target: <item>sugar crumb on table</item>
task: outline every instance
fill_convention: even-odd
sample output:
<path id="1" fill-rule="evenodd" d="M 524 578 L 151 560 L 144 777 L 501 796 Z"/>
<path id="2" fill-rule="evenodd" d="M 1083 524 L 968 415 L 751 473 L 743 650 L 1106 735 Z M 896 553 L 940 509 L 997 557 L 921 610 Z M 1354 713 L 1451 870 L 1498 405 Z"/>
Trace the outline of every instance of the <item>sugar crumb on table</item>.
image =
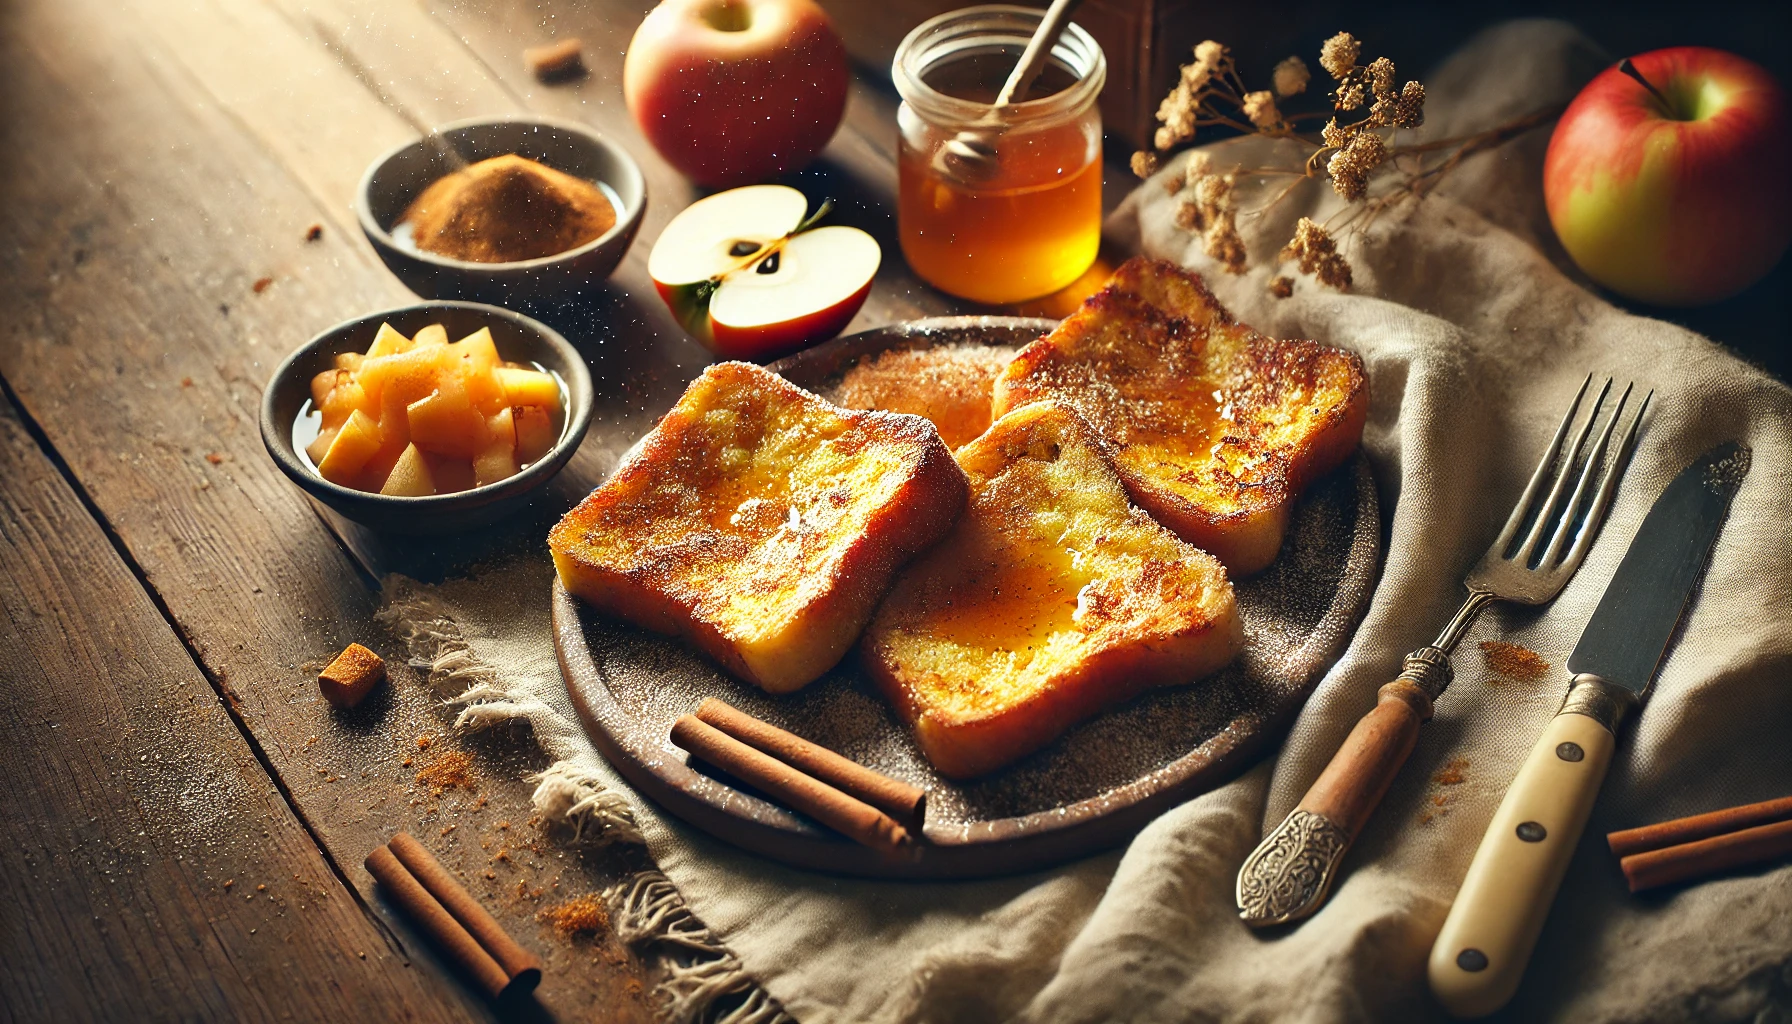
<path id="1" fill-rule="evenodd" d="M 473 789 L 476 784 L 476 779 L 472 771 L 472 760 L 465 752 L 452 751 L 442 755 L 424 767 L 417 775 L 417 781 L 429 785 L 432 796 L 440 796 L 449 788 Z"/>
<path id="2" fill-rule="evenodd" d="M 607 929 L 609 925 L 609 918 L 607 909 L 598 895 L 588 894 L 542 910 L 540 917 L 551 924 L 562 937 L 569 938 L 579 935 L 592 935 Z"/>

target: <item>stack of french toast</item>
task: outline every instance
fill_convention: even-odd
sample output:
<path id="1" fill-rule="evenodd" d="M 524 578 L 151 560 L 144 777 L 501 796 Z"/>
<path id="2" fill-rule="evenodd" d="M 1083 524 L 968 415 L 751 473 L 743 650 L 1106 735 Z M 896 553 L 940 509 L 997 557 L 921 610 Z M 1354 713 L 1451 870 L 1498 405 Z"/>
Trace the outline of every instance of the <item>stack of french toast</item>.
<path id="1" fill-rule="evenodd" d="M 1277 556 L 1295 499 L 1305 486 L 1343 462 L 1360 441 L 1369 398 L 1362 362 L 1354 353 L 1308 341 L 1272 340 L 1235 321 L 1196 276 L 1172 264 L 1134 258 L 1057 329 L 984 371 L 910 372 L 927 351 L 904 354 L 905 393 L 874 387 L 878 408 L 843 408 L 750 363 L 711 365 L 614 474 L 551 530 L 549 542 L 564 587 L 600 611 L 687 640 L 736 676 L 773 693 L 790 693 L 819 678 L 857 646 L 865 670 L 913 729 L 921 750 L 944 776 L 967 779 L 994 771 L 1048 744 L 1075 723 L 1156 686 L 1188 683 L 1227 665 L 1244 643 L 1231 577 L 1259 572 Z M 894 409 L 952 410 L 944 432 L 968 441 L 953 451 L 930 419 Z M 949 382 L 954 394 L 928 394 L 931 380 Z"/>

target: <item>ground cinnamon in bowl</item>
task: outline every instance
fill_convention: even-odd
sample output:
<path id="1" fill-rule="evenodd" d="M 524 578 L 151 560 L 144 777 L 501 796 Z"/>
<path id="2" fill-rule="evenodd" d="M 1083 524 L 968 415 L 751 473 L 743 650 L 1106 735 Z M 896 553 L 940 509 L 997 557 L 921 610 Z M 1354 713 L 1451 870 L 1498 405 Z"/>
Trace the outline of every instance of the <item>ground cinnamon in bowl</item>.
<path id="1" fill-rule="evenodd" d="M 398 223 L 409 227 L 416 248 L 455 259 L 483 263 L 515 262 L 555 255 L 587 244 L 610 230 L 618 220 L 614 206 L 595 184 L 513 153 L 480 161 L 434 182 L 407 208 Z"/>

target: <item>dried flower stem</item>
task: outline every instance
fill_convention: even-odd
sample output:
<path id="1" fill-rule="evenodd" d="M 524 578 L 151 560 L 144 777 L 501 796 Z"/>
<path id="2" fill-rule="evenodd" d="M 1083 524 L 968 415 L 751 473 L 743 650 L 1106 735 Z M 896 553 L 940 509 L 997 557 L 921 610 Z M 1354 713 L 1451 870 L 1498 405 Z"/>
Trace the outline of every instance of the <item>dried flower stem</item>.
<path id="1" fill-rule="evenodd" d="M 1187 165 L 1183 176 L 1166 182 L 1171 193 L 1182 195 L 1175 220 L 1180 227 L 1201 234 L 1206 252 L 1234 274 L 1247 270 L 1243 241 L 1235 229 L 1238 216 L 1261 216 L 1291 195 L 1303 180 L 1329 178 L 1335 191 L 1351 205 L 1320 225 L 1303 217 L 1297 234 L 1282 251 L 1281 259 L 1297 259 L 1302 271 L 1341 291 L 1350 285 L 1350 269 L 1330 232 L 1347 227 L 1360 233 L 1383 212 L 1408 199 L 1421 200 L 1467 157 L 1498 146 L 1560 115 L 1563 105 L 1548 107 L 1479 133 L 1417 144 L 1393 145 L 1394 133 L 1423 125 L 1425 90 L 1416 80 L 1399 87 L 1394 63 L 1385 57 L 1361 64 L 1361 43 L 1342 31 L 1324 42 L 1318 63 L 1335 82 L 1329 110 L 1284 112 L 1280 104 L 1308 90 L 1312 75 L 1300 57 L 1289 57 L 1275 67 L 1272 89 L 1249 91 L 1238 73 L 1228 47 L 1208 39 L 1194 49 L 1194 61 L 1182 67 L 1177 85 L 1160 105 L 1153 149 L 1135 154 L 1132 165 L 1142 178 L 1158 171 L 1164 157 L 1193 143 L 1200 127 L 1227 127 L 1247 137 L 1285 138 L 1312 148 L 1298 169 L 1290 167 L 1235 168 L 1221 176 L 1205 155 Z M 1291 177 L 1294 179 L 1261 206 L 1241 213 L 1235 209 L 1232 185 L 1242 177 Z M 1295 124 L 1325 118 L 1318 134 L 1296 131 Z M 1424 154 L 1446 153 L 1445 159 L 1426 167 Z M 1293 289 L 1278 283 L 1275 294 L 1283 297 Z"/>

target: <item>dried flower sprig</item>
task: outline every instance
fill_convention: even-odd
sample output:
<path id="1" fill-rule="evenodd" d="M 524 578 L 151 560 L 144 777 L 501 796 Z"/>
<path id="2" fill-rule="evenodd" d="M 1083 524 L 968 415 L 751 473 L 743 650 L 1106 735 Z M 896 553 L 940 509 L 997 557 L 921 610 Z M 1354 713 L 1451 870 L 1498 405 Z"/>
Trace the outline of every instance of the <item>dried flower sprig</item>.
<path id="1" fill-rule="evenodd" d="M 1194 61 L 1181 67 L 1177 83 L 1159 106 L 1153 148 L 1133 154 L 1132 169 L 1141 178 L 1157 173 L 1165 157 L 1193 142 L 1201 127 L 1226 127 L 1249 136 L 1293 139 L 1311 148 L 1301 167 L 1235 168 L 1219 174 L 1206 152 L 1190 157 L 1183 174 L 1165 181 L 1170 193 L 1182 196 L 1175 215 L 1177 226 L 1201 235 L 1205 252 L 1232 273 L 1244 273 L 1248 261 L 1237 218 L 1261 215 L 1292 192 L 1302 179 L 1326 178 L 1340 197 L 1353 204 L 1323 225 L 1303 217 L 1279 256 L 1327 286 L 1347 291 L 1352 279 L 1350 263 L 1339 251 L 1332 231 L 1347 227 L 1360 232 L 1380 213 L 1403 200 L 1421 198 L 1467 156 L 1498 145 L 1555 117 L 1563 108 L 1552 106 L 1478 134 L 1403 146 L 1394 144 L 1395 132 L 1424 125 L 1425 88 L 1418 80 L 1399 84 L 1394 62 L 1384 56 L 1363 64 L 1361 43 L 1347 31 L 1325 40 L 1318 65 L 1334 80 L 1329 110 L 1288 113 L 1282 104 L 1307 92 L 1313 76 L 1302 58 L 1291 56 L 1275 65 L 1271 89 L 1247 90 L 1228 48 L 1210 39 L 1194 48 Z M 1261 207 L 1241 213 L 1235 206 L 1234 187 L 1243 176 L 1290 175 L 1296 179 Z M 1283 276 L 1271 282 L 1277 296 L 1292 294 L 1292 279 Z M 1323 120 L 1317 135 L 1295 130 L 1297 122 Z M 1426 163 L 1430 154 L 1443 154 L 1440 161 Z"/>

